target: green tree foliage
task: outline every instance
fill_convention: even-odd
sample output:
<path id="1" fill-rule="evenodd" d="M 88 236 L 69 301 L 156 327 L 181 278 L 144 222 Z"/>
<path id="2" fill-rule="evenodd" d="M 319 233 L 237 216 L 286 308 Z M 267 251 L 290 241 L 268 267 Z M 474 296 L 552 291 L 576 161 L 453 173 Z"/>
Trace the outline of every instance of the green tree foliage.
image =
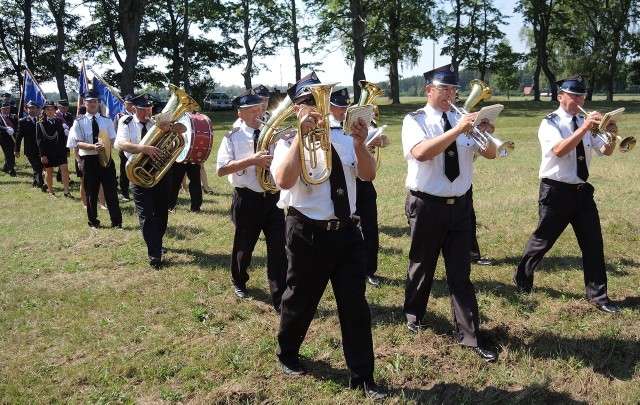
<path id="1" fill-rule="evenodd" d="M 475 4 L 478 10 L 476 40 L 474 46 L 470 47 L 465 66 L 468 69 L 474 69 L 479 71 L 481 80 L 485 80 L 485 76 L 491 69 L 491 65 L 495 59 L 499 59 L 497 45 L 501 39 L 505 36 L 500 27 L 506 25 L 506 18 L 500 10 L 493 6 L 492 0 L 478 0 Z"/>

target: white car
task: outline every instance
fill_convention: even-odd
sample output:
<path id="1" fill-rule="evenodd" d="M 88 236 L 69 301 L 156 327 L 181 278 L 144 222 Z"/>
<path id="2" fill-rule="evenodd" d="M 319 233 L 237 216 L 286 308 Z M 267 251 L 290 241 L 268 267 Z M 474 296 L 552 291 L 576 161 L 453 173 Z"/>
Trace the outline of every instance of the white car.
<path id="1" fill-rule="evenodd" d="M 221 92 L 214 92 L 208 94 L 203 101 L 205 111 L 206 110 L 231 110 L 233 107 L 232 102 L 230 96 L 225 93 Z"/>

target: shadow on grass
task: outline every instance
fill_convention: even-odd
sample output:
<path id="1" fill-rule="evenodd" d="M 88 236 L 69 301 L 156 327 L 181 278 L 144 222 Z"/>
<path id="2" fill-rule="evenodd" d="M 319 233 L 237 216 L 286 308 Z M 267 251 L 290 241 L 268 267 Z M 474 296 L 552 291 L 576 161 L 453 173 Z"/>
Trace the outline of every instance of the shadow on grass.
<path id="1" fill-rule="evenodd" d="M 541 261 L 535 272 L 557 272 L 578 269 L 582 269 L 582 257 L 574 255 L 568 255 L 564 256 L 545 256 Z M 622 276 L 630 275 L 628 271 L 619 269 L 618 264 L 625 267 L 638 267 L 640 264 L 632 259 L 622 258 L 614 264 L 610 262 L 605 263 L 607 273 Z M 521 259 L 520 255 L 516 257 L 512 256 L 499 259 L 492 259 L 495 265 L 512 265 L 515 269 L 518 265 Z"/>
<path id="2" fill-rule="evenodd" d="M 576 405 L 587 404 L 587 402 L 574 400 L 569 394 L 554 392 L 546 385 L 534 384 L 516 391 L 509 391 L 493 387 L 487 387 L 478 391 L 461 385 L 456 383 L 439 383 L 427 390 L 419 389 L 400 389 L 403 399 L 420 403 L 459 404 L 491 403 L 495 404 L 500 403 L 540 403 L 544 404 L 558 403 Z"/>
<path id="3" fill-rule="evenodd" d="M 379 227 L 379 232 L 384 234 L 390 237 L 399 237 L 408 236 L 409 234 L 409 228 L 408 226 L 404 226 L 400 227 L 383 225 Z"/>
<path id="4" fill-rule="evenodd" d="M 629 380 L 635 377 L 636 370 L 640 363 L 640 346 L 633 339 L 625 340 L 608 336 L 603 336 L 592 338 L 574 338 L 559 336 L 553 333 L 545 331 L 533 335 L 524 340 L 519 336 L 514 336 L 506 325 L 499 325 L 483 331 L 484 340 L 488 347 L 497 347 L 504 346 L 516 351 L 521 350 L 538 359 L 560 360 L 569 363 L 572 368 L 588 368 L 610 379 Z"/>

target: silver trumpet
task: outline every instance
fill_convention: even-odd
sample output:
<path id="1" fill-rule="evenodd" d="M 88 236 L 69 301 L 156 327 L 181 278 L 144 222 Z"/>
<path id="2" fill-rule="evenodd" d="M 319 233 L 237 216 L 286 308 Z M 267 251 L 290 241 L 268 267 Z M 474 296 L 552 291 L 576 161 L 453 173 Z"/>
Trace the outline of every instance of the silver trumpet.
<path id="1" fill-rule="evenodd" d="M 611 121 L 606 113 L 600 124 L 594 124 L 590 131 L 593 137 L 597 137 L 601 139 L 606 147 L 610 146 L 617 141 L 619 142 L 619 148 L 620 152 L 625 153 L 632 150 L 636 144 L 636 137 L 630 136 L 623 138 L 618 135 L 617 131 L 613 132 L 606 131 L 606 128 Z M 578 108 L 586 117 L 589 113 L 584 110 L 581 106 L 577 106 Z"/>
<path id="2" fill-rule="evenodd" d="M 494 144 L 496 148 L 496 158 L 504 158 L 510 155 L 513 151 L 515 147 L 515 143 L 512 141 L 502 141 L 487 131 L 481 131 L 477 126 L 473 126 L 471 130 L 466 135 L 473 139 L 479 146 L 482 151 L 486 151 L 490 144 Z M 468 113 L 465 109 L 456 106 L 449 99 L 448 102 L 456 113 L 461 116 Z"/>

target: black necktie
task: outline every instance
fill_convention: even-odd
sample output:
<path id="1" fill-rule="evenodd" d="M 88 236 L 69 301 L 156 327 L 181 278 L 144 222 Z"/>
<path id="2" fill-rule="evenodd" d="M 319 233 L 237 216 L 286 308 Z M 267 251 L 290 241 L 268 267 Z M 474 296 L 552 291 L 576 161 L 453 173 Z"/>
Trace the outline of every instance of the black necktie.
<path id="1" fill-rule="evenodd" d="M 582 138 L 576 147 L 577 170 L 577 174 L 579 178 L 586 182 L 588 178 L 589 174 L 587 165 L 586 160 L 586 155 Z M 577 118 L 575 115 L 572 120 L 573 126 L 574 133 L 578 128 Z"/>
<path id="2" fill-rule="evenodd" d="M 98 142 L 99 128 L 95 114 L 92 118 L 92 129 L 93 139 L 93 143 L 97 143 Z"/>
<path id="3" fill-rule="evenodd" d="M 337 218 L 341 220 L 345 220 L 349 218 L 351 214 L 349 201 L 345 177 L 341 161 L 338 154 L 333 145 L 331 145 L 332 153 L 332 168 L 329 179 L 331 191 L 331 196 L 334 206 L 334 213 Z"/>
<path id="4" fill-rule="evenodd" d="M 144 138 L 148 131 L 147 126 L 146 128 L 146 123 L 143 123 L 141 122 L 142 127 L 141 132 L 141 141 Z"/>
<path id="5" fill-rule="evenodd" d="M 445 156 L 445 168 L 444 168 L 446 177 L 452 182 L 458 177 L 460 173 L 458 157 L 458 152 L 456 139 L 444 150 Z M 444 125 L 444 132 L 446 132 L 452 128 L 450 123 L 447 117 L 446 113 L 443 113 Z"/>
<path id="6" fill-rule="evenodd" d="M 254 153 L 255 152 L 257 151 L 259 137 L 260 131 L 259 129 L 255 129 L 253 133 Z"/>

